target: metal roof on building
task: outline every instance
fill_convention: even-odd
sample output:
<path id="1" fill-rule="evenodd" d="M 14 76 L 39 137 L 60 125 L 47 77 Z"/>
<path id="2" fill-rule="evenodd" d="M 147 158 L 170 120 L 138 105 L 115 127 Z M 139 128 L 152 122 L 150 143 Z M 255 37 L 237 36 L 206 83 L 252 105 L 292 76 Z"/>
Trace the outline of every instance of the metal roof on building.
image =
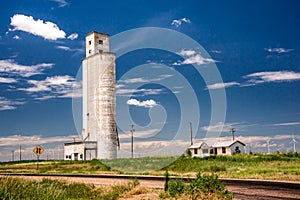
<path id="1" fill-rule="evenodd" d="M 204 142 L 200 142 L 202 143 L 196 143 L 190 146 L 189 148 L 192 149 L 199 148 L 203 145 L 208 145 Z"/>
<path id="2" fill-rule="evenodd" d="M 235 141 L 227 141 L 217 142 L 212 145 L 212 147 L 216 148 L 217 147 L 229 147 L 233 145 L 234 143 L 238 142 L 242 144 L 244 147 L 245 145 L 245 144 L 237 140 L 233 140 Z"/>

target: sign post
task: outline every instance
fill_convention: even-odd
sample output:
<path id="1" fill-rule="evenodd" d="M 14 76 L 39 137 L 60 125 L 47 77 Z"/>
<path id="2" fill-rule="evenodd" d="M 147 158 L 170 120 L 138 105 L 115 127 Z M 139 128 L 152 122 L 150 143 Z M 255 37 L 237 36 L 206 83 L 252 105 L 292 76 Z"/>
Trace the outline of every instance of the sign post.
<path id="1" fill-rule="evenodd" d="M 44 151 L 44 149 L 39 145 L 37 146 L 33 149 L 33 151 L 37 156 L 37 171 L 39 168 L 39 164 L 38 166 L 39 161 L 39 157 Z"/>

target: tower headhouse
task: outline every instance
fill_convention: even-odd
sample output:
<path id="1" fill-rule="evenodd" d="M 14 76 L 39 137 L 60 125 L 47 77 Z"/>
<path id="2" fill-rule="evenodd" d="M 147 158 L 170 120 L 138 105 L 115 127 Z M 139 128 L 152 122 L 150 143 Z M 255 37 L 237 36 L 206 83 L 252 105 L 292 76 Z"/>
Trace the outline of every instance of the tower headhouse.
<path id="1" fill-rule="evenodd" d="M 86 57 L 88 57 L 97 53 L 108 52 L 109 52 L 109 36 L 108 34 L 104 34 L 94 31 L 86 35 Z"/>

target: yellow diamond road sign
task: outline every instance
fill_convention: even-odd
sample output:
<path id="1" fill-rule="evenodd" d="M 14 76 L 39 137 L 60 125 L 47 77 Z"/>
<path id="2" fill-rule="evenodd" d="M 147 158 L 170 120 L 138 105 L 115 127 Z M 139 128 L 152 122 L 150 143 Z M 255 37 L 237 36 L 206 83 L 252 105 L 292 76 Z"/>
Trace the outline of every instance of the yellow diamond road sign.
<path id="1" fill-rule="evenodd" d="M 44 151 L 44 149 L 39 145 L 37 146 L 33 149 L 33 152 L 38 156 L 40 156 Z"/>

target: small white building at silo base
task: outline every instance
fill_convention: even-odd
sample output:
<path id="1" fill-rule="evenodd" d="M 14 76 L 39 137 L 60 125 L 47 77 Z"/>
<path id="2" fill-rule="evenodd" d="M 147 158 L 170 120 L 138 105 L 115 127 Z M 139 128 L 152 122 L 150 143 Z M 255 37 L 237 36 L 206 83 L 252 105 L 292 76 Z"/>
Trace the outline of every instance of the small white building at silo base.
<path id="1" fill-rule="evenodd" d="M 91 160 L 97 157 L 97 143 L 95 142 L 73 142 L 69 143 L 65 143 L 64 146 L 64 160 Z"/>

